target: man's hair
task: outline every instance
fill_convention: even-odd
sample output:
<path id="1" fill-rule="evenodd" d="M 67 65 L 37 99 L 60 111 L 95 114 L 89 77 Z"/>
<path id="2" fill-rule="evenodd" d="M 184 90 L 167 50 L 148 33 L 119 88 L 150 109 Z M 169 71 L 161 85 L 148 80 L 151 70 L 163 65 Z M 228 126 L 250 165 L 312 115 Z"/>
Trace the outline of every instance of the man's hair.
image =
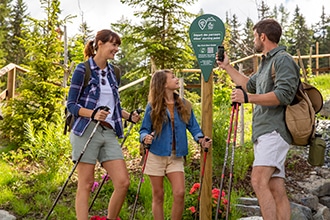
<path id="1" fill-rule="evenodd" d="M 279 43 L 282 32 L 282 29 L 280 25 L 276 20 L 272 19 L 266 19 L 259 21 L 253 28 L 259 36 L 263 33 L 265 34 L 270 41 L 277 43 Z"/>

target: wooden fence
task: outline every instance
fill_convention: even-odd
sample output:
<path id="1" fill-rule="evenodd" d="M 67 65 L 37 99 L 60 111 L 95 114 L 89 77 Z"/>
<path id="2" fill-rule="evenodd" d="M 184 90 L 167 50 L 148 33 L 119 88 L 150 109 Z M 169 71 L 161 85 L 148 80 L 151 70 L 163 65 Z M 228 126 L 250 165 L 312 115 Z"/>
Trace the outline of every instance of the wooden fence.
<path id="1" fill-rule="evenodd" d="M 22 67 L 12 63 L 11 63 L 1 69 L 0 70 L 0 77 L 5 76 L 8 72 L 7 79 L 7 84 L 6 89 L 5 89 L 2 91 L 0 91 L 0 101 L 7 99 L 13 98 L 15 96 L 16 82 L 16 77 L 17 71 L 20 71 L 24 73 L 30 71 Z"/>
<path id="2" fill-rule="evenodd" d="M 0 70 L 0 77 L 4 76 L 8 73 L 7 83 L 6 87 L 7 88 L 0 92 L 0 102 L 5 99 L 9 99 L 15 97 L 16 77 L 17 71 L 24 73 L 30 71 L 15 64 L 11 63 L 1 69 Z M 330 71 L 330 54 L 319 54 L 315 55 L 309 54 L 311 55 L 292 56 L 304 71 L 305 68 L 302 63 L 302 59 L 308 59 L 308 65 L 312 68 L 313 74 L 318 75 L 320 71 Z M 232 65 L 236 64 L 240 65 L 244 62 L 252 62 L 253 66 L 252 73 L 256 72 L 260 61 L 261 55 L 259 54 L 254 54 L 238 60 L 231 62 Z M 122 91 L 143 81 L 147 79 L 147 77 L 143 77 L 135 81 L 123 86 L 119 88 L 119 91 Z M 327 67 L 319 68 L 319 59 L 323 59 L 328 57 L 329 61 L 329 66 Z M 180 71 L 183 73 L 198 73 L 202 71 L 199 69 L 184 69 Z M 193 85 L 186 85 L 185 88 L 200 88 L 200 84 L 195 84 Z M 312 60 L 315 59 L 315 67 L 312 66 Z M 243 69 L 242 65 L 241 67 L 239 68 Z M 298 53 L 299 55 L 299 50 Z"/>

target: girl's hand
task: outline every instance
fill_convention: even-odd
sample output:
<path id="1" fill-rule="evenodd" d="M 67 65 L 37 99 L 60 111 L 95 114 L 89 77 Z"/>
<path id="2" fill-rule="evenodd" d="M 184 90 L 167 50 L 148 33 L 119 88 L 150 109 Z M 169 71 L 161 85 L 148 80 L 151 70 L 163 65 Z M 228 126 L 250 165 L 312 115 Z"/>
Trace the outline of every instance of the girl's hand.
<path id="1" fill-rule="evenodd" d="M 153 136 L 154 138 L 153 134 L 152 132 L 152 134 L 148 134 L 144 137 L 143 142 L 143 143 L 148 145 L 152 144 Z"/>
<path id="2" fill-rule="evenodd" d="M 207 149 L 211 147 L 212 143 L 212 139 L 208 138 L 210 137 L 205 136 L 204 137 L 199 139 L 199 143 L 203 148 L 207 148 Z"/>

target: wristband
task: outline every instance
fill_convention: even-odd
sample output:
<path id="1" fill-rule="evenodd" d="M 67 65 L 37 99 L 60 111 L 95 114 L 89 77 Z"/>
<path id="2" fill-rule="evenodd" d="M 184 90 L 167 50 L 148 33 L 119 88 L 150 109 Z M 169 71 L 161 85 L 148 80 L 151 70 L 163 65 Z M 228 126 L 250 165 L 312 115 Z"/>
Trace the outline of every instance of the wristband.
<path id="1" fill-rule="evenodd" d="M 248 96 L 246 92 L 245 92 L 241 86 L 236 86 L 236 89 L 240 89 L 243 93 L 244 97 L 244 103 L 249 103 Z"/>
<path id="2" fill-rule="evenodd" d="M 127 121 L 132 123 L 135 124 L 136 124 L 132 119 L 133 114 L 135 111 L 135 110 L 131 112 L 128 119 L 127 120 Z"/>
<path id="3" fill-rule="evenodd" d="M 94 118 L 96 114 L 98 111 L 98 109 L 94 109 L 92 114 L 91 117 L 92 120 L 96 120 Z"/>

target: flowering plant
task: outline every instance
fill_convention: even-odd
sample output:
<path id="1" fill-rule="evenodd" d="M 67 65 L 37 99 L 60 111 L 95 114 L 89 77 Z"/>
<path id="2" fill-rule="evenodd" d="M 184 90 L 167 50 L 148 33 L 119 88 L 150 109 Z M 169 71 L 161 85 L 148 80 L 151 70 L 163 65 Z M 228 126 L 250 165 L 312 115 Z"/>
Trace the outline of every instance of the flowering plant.
<path id="1" fill-rule="evenodd" d="M 106 217 L 94 216 L 89 219 L 91 220 L 106 220 L 107 218 Z"/>
<path id="2" fill-rule="evenodd" d="M 197 215 L 199 214 L 196 205 L 197 207 L 198 199 L 198 191 L 200 188 L 200 183 L 194 183 L 191 189 L 190 190 L 188 197 L 186 201 L 186 207 L 189 207 L 185 210 L 187 210 L 190 212 L 190 216 L 193 215 Z M 223 218 L 225 213 L 227 204 L 228 204 L 228 200 L 225 197 L 226 195 L 224 191 L 222 191 L 221 200 L 221 205 L 219 209 L 219 214 L 220 218 Z M 216 209 L 217 205 L 217 202 L 220 195 L 220 190 L 217 188 L 213 188 L 212 191 L 212 205 L 213 209 Z M 212 212 L 212 217 L 215 217 L 215 212 Z"/>
<path id="3" fill-rule="evenodd" d="M 91 218 L 90 220 L 107 220 L 107 217 L 94 216 L 92 217 Z M 119 217 L 115 220 L 121 220 Z"/>

